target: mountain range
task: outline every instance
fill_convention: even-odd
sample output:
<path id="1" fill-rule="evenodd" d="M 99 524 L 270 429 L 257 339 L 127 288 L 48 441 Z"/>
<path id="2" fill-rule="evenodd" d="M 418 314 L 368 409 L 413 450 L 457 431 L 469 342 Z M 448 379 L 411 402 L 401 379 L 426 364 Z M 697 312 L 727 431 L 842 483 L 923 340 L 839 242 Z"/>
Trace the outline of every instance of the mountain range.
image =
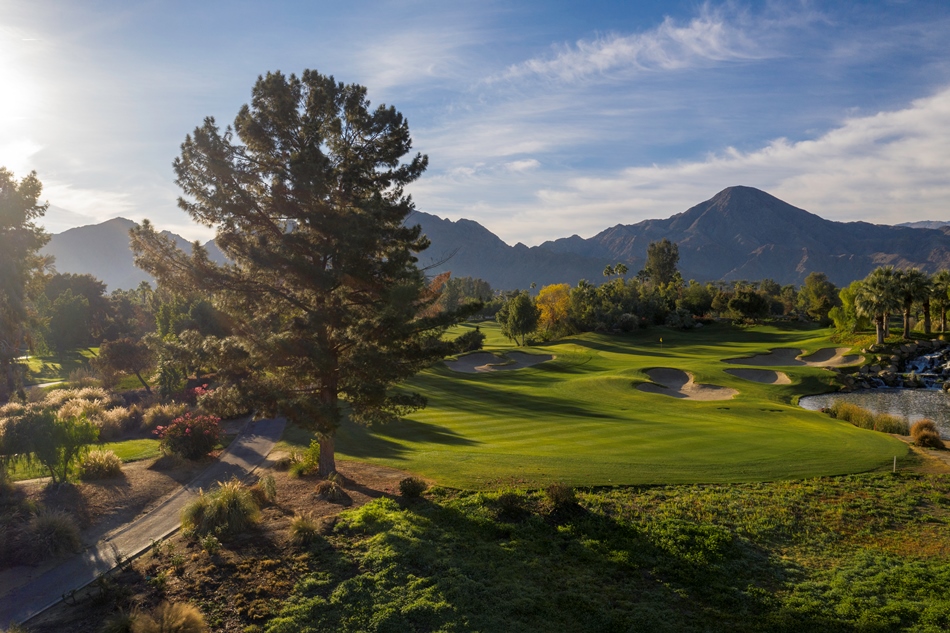
<path id="1" fill-rule="evenodd" d="M 632 273 L 644 267 L 648 244 L 665 238 L 678 244 L 682 277 L 703 281 L 771 278 L 782 284 L 801 283 L 810 272 L 823 272 L 839 286 L 865 276 L 877 266 L 917 267 L 929 272 L 950 267 L 950 226 L 924 227 L 877 225 L 864 222 L 838 222 L 827 220 L 754 188 L 737 186 L 725 189 L 712 198 L 667 219 L 647 220 L 631 225 L 618 224 L 586 239 L 576 235 L 529 247 L 521 243 L 511 246 L 476 221 L 464 219 L 453 221 L 416 211 L 406 222 L 420 225 L 432 244 L 419 257 L 419 265 L 432 274 L 451 271 L 453 275 L 484 278 L 494 289 L 510 289 L 564 282 L 574 285 L 580 278 L 598 283 L 606 265 L 624 262 Z M 119 217 L 96 225 L 74 228 L 53 236 L 43 253 L 55 256 L 58 272 L 90 273 L 104 281 L 110 289 L 135 287 L 149 276 L 134 267 L 127 237 L 133 221 Z M 213 260 L 223 261 L 223 256 L 211 241 L 206 245 Z M 180 247 L 187 248 L 190 242 L 167 231 Z"/>

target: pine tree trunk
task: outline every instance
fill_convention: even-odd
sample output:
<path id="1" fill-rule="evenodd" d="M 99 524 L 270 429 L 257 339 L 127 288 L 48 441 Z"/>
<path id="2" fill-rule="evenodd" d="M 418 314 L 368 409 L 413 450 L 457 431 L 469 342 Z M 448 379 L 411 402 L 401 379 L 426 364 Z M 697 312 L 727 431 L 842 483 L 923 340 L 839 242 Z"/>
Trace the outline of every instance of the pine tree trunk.
<path id="1" fill-rule="evenodd" d="M 886 320 L 885 316 L 879 316 L 875 318 L 877 342 L 878 345 L 882 345 L 884 342 L 884 331 Z"/>
<path id="2" fill-rule="evenodd" d="M 929 335 L 931 332 L 931 322 L 930 305 L 930 301 L 928 300 L 923 303 L 924 319 L 924 333 Z"/>
<path id="3" fill-rule="evenodd" d="M 319 438 L 320 452 L 318 472 L 319 476 L 324 478 L 336 472 L 335 461 L 335 437 L 331 434 L 321 434 Z"/>
<path id="4" fill-rule="evenodd" d="M 911 310 L 909 306 L 905 306 L 903 317 L 903 339 L 910 339 L 910 330 Z"/>

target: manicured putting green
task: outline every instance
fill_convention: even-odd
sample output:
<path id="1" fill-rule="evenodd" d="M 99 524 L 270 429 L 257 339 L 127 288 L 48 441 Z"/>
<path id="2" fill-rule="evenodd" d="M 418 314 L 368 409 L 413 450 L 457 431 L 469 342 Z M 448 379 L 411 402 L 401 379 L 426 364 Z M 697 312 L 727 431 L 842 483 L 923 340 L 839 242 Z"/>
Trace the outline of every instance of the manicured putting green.
<path id="1" fill-rule="evenodd" d="M 769 326 L 742 328 L 716 324 L 692 331 L 653 329 L 626 335 L 587 334 L 528 348 L 527 352 L 554 356 L 553 360 L 514 371 L 460 373 L 440 364 L 414 378 L 411 386 L 429 398 L 429 407 L 395 423 L 366 428 L 347 423 L 339 431 L 337 446 L 340 457 L 375 462 L 418 473 L 446 485 L 469 489 L 508 485 L 538 487 L 554 480 L 583 485 L 758 481 L 860 472 L 882 467 L 908 451 L 905 444 L 887 435 L 862 430 L 793 404 L 797 396 L 831 390 L 832 374 L 826 369 L 802 364 L 783 368 L 791 384 L 772 384 L 745 379 L 725 371 L 736 367 L 723 360 L 755 356 L 780 347 L 812 352 L 831 346 L 827 330 Z M 737 390 L 730 400 L 699 401 L 640 391 L 635 385 L 651 382 L 648 370 L 671 367 L 691 375 L 695 382 Z M 500 353 L 513 350 L 491 322 L 479 325 L 488 337 L 488 350 Z"/>

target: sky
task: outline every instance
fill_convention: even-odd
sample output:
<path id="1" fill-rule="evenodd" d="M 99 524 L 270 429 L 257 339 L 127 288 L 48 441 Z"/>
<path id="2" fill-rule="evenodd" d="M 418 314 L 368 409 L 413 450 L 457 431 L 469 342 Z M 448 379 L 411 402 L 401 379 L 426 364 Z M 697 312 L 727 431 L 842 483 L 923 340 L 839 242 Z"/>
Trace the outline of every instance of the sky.
<path id="1" fill-rule="evenodd" d="M 20 177 L 35 169 L 51 208 L 42 222 L 53 233 L 119 216 L 152 222 L 194 240 L 214 236 L 178 209 L 172 164 L 186 135 L 211 115 L 221 124 L 232 122 L 258 76 L 272 70 L 298 74 L 307 68 L 367 87 L 372 103 L 393 105 L 408 118 L 415 149 L 429 156 L 429 169 L 410 189 L 418 209 L 441 217 L 474 219 L 509 243 L 533 244 L 574 234 L 588 237 L 608 227 L 680 213 L 734 184 L 758 187 L 794 205 L 833 220 L 887 223 L 950 218 L 950 1 L 609 2 L 417 0 L 328 2 L 318 1 L 0 0 L 0 164 Z"/>

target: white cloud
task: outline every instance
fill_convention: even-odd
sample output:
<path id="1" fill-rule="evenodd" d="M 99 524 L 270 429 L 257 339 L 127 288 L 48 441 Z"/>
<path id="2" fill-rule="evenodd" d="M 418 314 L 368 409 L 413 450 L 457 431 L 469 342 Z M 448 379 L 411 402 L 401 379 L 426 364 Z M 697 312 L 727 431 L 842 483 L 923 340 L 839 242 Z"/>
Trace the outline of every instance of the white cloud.
<path id="1" fill-rule="evenodd" d="M 573 81 L 617 70 L 652 71 L 665 71 L 706 66 L 714 63 L 758 59 L 772 55 L 763 45 L 752 37 L 738 24 L 729 21 L 721 9 L 712 9 L 706 4 L 698 16 L 684 24 L 668 17 L 656 28 L 640 33 L 621 35 L 613 33 L 593 39 L 579 40 L 572 46 L 563 46 L 553 56 L 537 57 L 509 67 L 502 77 L 506 79 L 514 79 L 531 76 L 568 81 Z"/>

